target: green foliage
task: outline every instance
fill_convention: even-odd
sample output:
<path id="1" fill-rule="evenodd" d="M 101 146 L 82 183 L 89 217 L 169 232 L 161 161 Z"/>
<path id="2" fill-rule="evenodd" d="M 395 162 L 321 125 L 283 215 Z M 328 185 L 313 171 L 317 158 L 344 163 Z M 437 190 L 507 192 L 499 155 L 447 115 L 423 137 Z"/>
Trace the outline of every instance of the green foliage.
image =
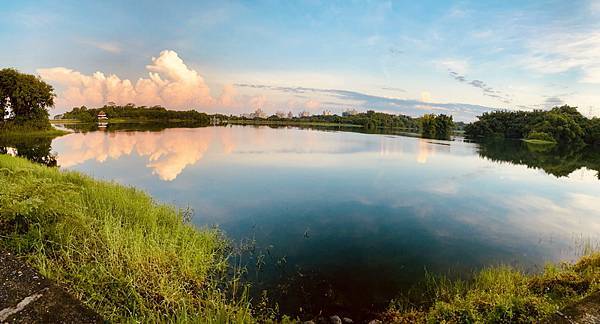
<path id="1" fill-rule="evenodd" d="M 448 116 L 443 114 L 438 115 L 432 114 L 425 114 L 420 120 L 421 128 L 421 132 L 423 136 L 428 138 L 445 139 L 449 139 L 451 135 L 454 128 L 454 124 L 452 116 Z"/>
<path id="2" fill-rule="evenodd" d="M 567 176 L 574 171 L 584 167 L 591 170 L 596 170 L 600 180 L 600 151 L 590 146 L 582 145 L 531 145 L 519 141 L 499 139 L 488 139 L 479 144 L 478 154 L 483 157 L 495 161 L 508 162 L 521 165 L 525 165 L 530 168 L 541 169 L 547 173 L 559 177 Z"/>
<path id="3" fill-rule="evenodd" d="M 56 281 L 111 322 L 165 322 L 242 323 L 255 322 L 243 289 L 235 278 L 227 277 L 229 245 L 220 232 L 214 229 L 197 229 L 186 223 L 185 212 L 156 202 L 142 191 L 111 183 L 98 181 L 74 172 L 66 172 L 34 164 L 23 159 L 0 154 L 0 234 L 3 238 L 0 245 L 26 259 L 46 276 Z"/>
<path id="4" fill-rule="evenodd" d="M 555 140 L 553 136 L 547 133 L 538 131 L 533 131 L 528 134 L 527 139 L 532 140 L 546 141 L 551 142 L 555 142 Z"/>
<path id="5" fill-rule="evenodd" d="M 123 106 L 113 105 L 106 105 L 102 107 L 90 109 L 84 106 L 79 107 L 75 107 L 70 111 L 63 114 L 63 119 L 75 119 L 84 122 L 96 122 L 98 114 L 102 111 L 106 114 L 109 119 L 131 119 L 142 120 L 181 121 L 194 121 L 202 123 L 206 125 L 210 124 L 210 115 L 193 110 L 181 111 L 168 110 L 160 106 L 154 106 L 150 107 L 142 106 L 136 106 L 133 104 L 128 104 Z"/>
<path id="6" fill-rule="evenodd" d="M 0 154 L 5 154 L 9 153 L 9 148 L 15 156 L 23 157 L 34 162 L 49 166 L 56 166 L 57 164 L 56 155 L 51 150 L 52 136 L 23 136 L 20 134 L 17 136 L 8 136 L 4 135 L 0 136 Z"/>
<path id="7" fill-rule="evenodd" d="M 382 128 L 391 128 L 414 129 L 418 129 L 418 124 L 415 119 L 405 115 L 396 115 L 378 112 L 370 110 L 365 113 L 360 113 L 353 115 L 344 116 L 334 115 L 316 115 L 305 117 L 280 118 L 275 115 L 268 117 L 269 121 L 290 123 L 290 124 L 303 122 L 306 123 L 315 123 L 347 125 L 356 125 L 361 126 L 367 129 Z M 226 119 L 233 120 L 252 120 L 244 117 L 239 117 L 231 116 Z"/>
<path id="8" fill-rule="evenodd" d="M 36 76 L 21 73 L 14 69 L 1 69 L 0 74 L 0 128 L 10 128 L 21 127 L 25 129 L 29 129 L 46 130 L 51 128 L 48 118 L 48 108 L 53 107 L 54 103 L 54 95 L 53 88 Z"/>
<path id="9" fill-rule="evenodd" d="M 422 307 L 409 306 L 394 301 L 383 315 L 386 322 L 397 323 L 538 323 L 566 305 L 575 302 L 600 289 L 600 253 L 596 252 L 583 257 L 575 264 L 564 263 L 559 266 L 550 265 L 540 274 L 528 275 L 511 267 L 503 266 L 485 269 L 475 274 L 471 280 L 465 281 L 458 280 L 452 281 L 442 277 L 429 277 L 425 297 L 426 301 Z"/>
<path id="10" fill-rule="evenodd" d="M 585 142 L 594 145 L 600 145 L 600 118 L 594 118 L 590 120 L 589 119 L 588 126 L 586 129 Z"/>
<path id="11" fill-rule="evenodd" d="M 600 133 L 597 119 L 589 119 L 580 114 L 575 107 L 566 106 L 556 107 L 548 111 L 536 110 L 531 112 L 521 111 L 497 111 L 489 113 L 485 113 L 478 117 L 478 121 L 470 124 L 465 127 L 466 134 L 471 137 L 482 137 L 501 136 L 507 138 L 518 138 L 518 139 L 529 138 L 533 134 L 538 135 L 543 132 L 549 136 L 543 135 L 548 141 L 550 136 L 554 142 L 563 143 L 578 143 L 583 142 L 592 144 L 600 142 Z"/>

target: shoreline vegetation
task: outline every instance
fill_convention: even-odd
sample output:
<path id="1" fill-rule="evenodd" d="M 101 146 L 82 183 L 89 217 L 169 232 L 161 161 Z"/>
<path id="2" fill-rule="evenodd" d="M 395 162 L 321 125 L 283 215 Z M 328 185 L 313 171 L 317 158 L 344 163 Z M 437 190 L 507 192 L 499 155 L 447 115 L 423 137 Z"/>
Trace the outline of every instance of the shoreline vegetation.
<path id="1" fill-rule="evenodd" d="M 90 123 L 103 122 L 116 123 L 156 121 L 168 122 L 179 121 L 192 121 L 204 125 L 220 125 L 224 124 L 253 125 L 306 126 L 329 127 L 363 128 L 367 130 L 386 129 L 393 129 L 407 131 L 420 132 L 424 137 L 440 139 L 449 139 L 457 125 L 460 131 L 465 124 L 453 122 L 452 116 L 427 114 L 421 117 L 415 118 L 405 115 L 396 115 L 369 110 L 365 112 L 346 112 L 341 116 L 327 113 L 322 115 L 309 115 L 306 111 L 297 116 L 293 116 L 291 112 L 287 115 L 280 112 L 271 116 L 267 116 L 259 109 L 254 113 L 247 116 L 240 116 L 217 114 L 210 115 L 193 110 L 185 111 L 168 110 L 160 106 L 147 107 L 130 104 L 120 106 L 112 103 L 99 108 L 75 107 L 70 111 L 55 117 L 54 123 L 58 123 L 63 119 L 67 119 L 71 124 L 73 120 L 78 120 L 84 123 Z"/>
<path id="2" fill-rule="evenodd" d="M 45 130 L 25 128 L 14 127 L 9 129 L 0 129 L 0 137 L 28 137 L 49 138 L 53 138 L 68 134 L 71 132 L 54 128 Z"/>
<path id="3" fill-rule="evenodd" d="M 1 246 L 27 261 L 45 276 L 54 280 L 109 321 L 130 321 L 153 322 L 176 321 L 225 322 L 245 323 L 255 321 L 243 287 L 238 285 L 237 278 L 228 274 L 227 256 L 231 253 L 228 242 L 220 230 L 208 228 L 195 228 L 189 224 L 189 212 L 156 202 L 142 191 L 112 183 L 94 180 L 88 176 L 38 165 L 21 158 L 0 154 L 0 232 L 2 236 Z"/>
<path id="4" fill-rule="evenodd" d="M 600 252 L 589 251 L 574 263 L 548 264 L 542 273 L 528 274 L 508 266 L 499 266 L 487 268 L 475 273 L 470 280 L 450 280 L 444 277 L 427 276 L 423 295 L 424 301 L 418 306 L 408 300 L 399 299 L 391 302 L 389 307 L 382 315 L 382 320 L 387 323 L 538 323 L 560 312 L 560 310 L 600 291 Z"/>
<path id="5" fill-rule="evenodd" d="M 600 117 L 588 118 L 584 116 L 574 107 L 565 105 L 560 107 L 555 107 L 549 110 L 519 111 L 497 111 L 486 113 L 478 117 L 478 120 L 465 126 L 465 135 L 474 138 L 490 138 L 495 137 L 527 140 L 529 143 L 542 144 L 554 143 L 564 145 L 600 145 Z"/>
<path id="6" fill-rule="evenodd" d="M 0 246 L 12 252 L 58 283 L 109 321 L 186 321 L 251 323 L 264 322 L 295 322 L 287 317 L 278 315 L 276 309 L 267 307 L 264 301 L 251 301 L 228 259 L 232 254 L 232 245 L 219 230 L 212 228 L 197 228 L 191 225 L 189 211 L 158 203 L 140 190 L 109 182 L 95 180 L 82 174 L 39 165 L 22 158 L 0 154 Z M 592 251 L 573 264 L 548 265 L 542 274 L 527 274 L 506 266 L 490 267 L 474 274 L 471 280 L 463 281 L 427 276 L 422 300 L 418 304 L 409 298 L 398 298 L 379 316 L 382 321 L 401 323 L 446 321 L 450 323 L 501 321 L 536 322 L 600 289 L 600 253 Z"/>
<path id="7" fill-rule="evenodd" d="M 10 251 L 56 282 L 110 322 L 167 322 L 246 323 L 299 322 L 279 313 L 267 300 L 250 301 L 247 284 L 240 283 L 244 267 L 231 265 L 234 248 L 222 232 L 214 228 L 197 228 L 190 224 L 191 212 L 158 202 L 140 190 L 110 182 L 96 180 L 86 175 L 56 168 L 56 158 L 50 153 L 51 137 L 62 135 L 64 131 L 52 128 L 47 110 L 54 105 L 54 89 L 37 77 L 21 73 L 13 69 L 1 69 L 0 74 L 0 139 L 15 147 L 21 156 L 41 156 L 33 161 L 0 153 L 0 246 Z M 548 154 L 565 146 L 573 148 L 600 143 L 600 118 L 585 118 L 573 107 L 565 106 L 546 111 L 497 111 L 484 114 L 471 124 L 455 123 L 451 116 L 427 114 L 419 118 L 368 111 L 364 113 L 352 112 L 340 116 L 328 114 L 310 116 L 304 113 L 297 117 L 278 114 L 266 118 L 259 109 L 253 116 L 210 115 L 194 111 L 172 111 L 159 106 L 152 107 L 120 106 L 112 104 L 96 109 L 76 108 L 60 116 L 67 123 L 96 123 L 106 120 L 116 124 L 137 121 L 203 125 L 227 123 L 268 125 L 361 127 L 366 130 L 389 129 L 418 130 L 423 137 L 448 139 L 457 128 L 472 138 L 518 138 L 535 147 L 534 152 Z M 528 274 L 507 266 L 496 266 L 474 273 L 469 281 L 454 280 L 427 275 L 420 298 L 398 297 L 379 317 L 386 322 L 409 323 L 538 322 L 554 314 L 564 307 L 600 290 L 600 252 L 592 251 L 573 264 L 548 265 L 542 273 Z M 575 164 L 563 165 L 543 168 L 555 175 L 567 174 Z M 39 144 L 31 151 L 12 142 L 17 136 Z M 597 158 L 593 155 L 575 160 L 579 164 L 594 166 Z M 509 159 L 500 153 L 489 151 L 490 158 Z M 4 147 L 1 153 L 12 153 Z"/>

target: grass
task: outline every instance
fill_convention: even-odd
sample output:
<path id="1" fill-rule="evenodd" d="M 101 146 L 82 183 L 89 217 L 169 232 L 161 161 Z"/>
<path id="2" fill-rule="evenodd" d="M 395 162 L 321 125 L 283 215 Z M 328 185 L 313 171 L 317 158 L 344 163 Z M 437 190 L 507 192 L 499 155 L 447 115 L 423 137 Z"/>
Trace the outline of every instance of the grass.
<path id="1" fill-rule="evenodd" d="M 257 321 L 243 288 L 233 276 L 227 259 L 230 252 L 229 243 L 219 230 L 207 228 L 197 229 L 186 222 L 187 213 L 171 206 L 158 203 L 141 191 L 113 183 L 98 181 L 75 172 L 65 172 L 35 164 L 23 159 L 0 154 L 0 245 L 26 260 L 44 275 L 54 280 L 109 321 L 122 322 L 163 322 L 250 323 Z"/>
<path id="2" fill-rule="evenodd" d="M 76 119 L 51 119 L 50 122 L 52 124 L 74 124 L 87 123 Z M 92 122 L 90 123 L 94 123 L 96 122 Z"/>
<path id="3" fill-rule="evenodd" d="M 543 140 L 537 139 L 523 139 L 523 141 L 530 144 L 543 145 L 554 145 L 557 143 L 554 141 Z"/>
<path id="4" fill-rule="evenodd" d="M 68 134 L 70 133 L 67 131 L 61 130 L 53 128 L 48 130 L 38 130 L 24 129 L 13 128 L 5 130 L 0 129 L 0 137 L 56 137 Z"/>
<path id="5" fill-rule="evenodd" d="M 563 307 L 579 300 L 592 293 L 600 290 L 600 251 L 585 256 L 575 263 L 565 263 L 558 265 L 548 265 L 542 273 L 529 275 L 510 267 L 504 266 L 488 268 L 476 273 L 471 281 L 452 281 L 444 277 L 429 276 L 426 284 L 425 303 L 421 305 L 412 304 L 406 301 L 394 301 L 382 316 L 385 322 L 404 323 L 536 323 L 551 315 Z"/>

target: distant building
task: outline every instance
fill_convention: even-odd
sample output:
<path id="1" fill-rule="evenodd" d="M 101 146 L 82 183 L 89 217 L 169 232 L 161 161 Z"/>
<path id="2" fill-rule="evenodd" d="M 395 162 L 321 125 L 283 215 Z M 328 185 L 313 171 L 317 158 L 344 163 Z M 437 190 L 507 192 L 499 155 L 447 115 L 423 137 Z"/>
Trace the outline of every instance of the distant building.
<path id="1" fill-rule="evenodd" d="M 97 116 L 97 119 L 100 120 L 107 120 L 108 118 L 104 111 L 100 111 Z"/>
<path id="2" fill-rule="evenodd" d="M 287 118 L 292 119 L 294 117 L 292 112 L 290 110 L 287 115 Z"/>
<path id="3" fill-rule="evenodd" d="M 331 116 L 332 114 L 333 113 L 329 110 L 324 110 L 322 114 L 324 116 Z"/>
<path id="4" fill-rule="evenodd" d="M 277 111 L 275 115 L 279 118 L 283 119 L 284 117 L 285 119 L 286 114 L 282 111 Z"/>
<path id="5" fill-rule="evenodd" d="M 305 117 L 310 117 L 310 113 L 307 111 L 303 111 L 298 114 L 298 115 L 300 118 Z"/>
<path id="6" fill-rule="evenodd" d="M 356 115 L 359 113 L 357 110 L 353 109 L 349 109 L 345 111 L 342 114 L 342 116 L 346 116 L 344 117 Z"/>

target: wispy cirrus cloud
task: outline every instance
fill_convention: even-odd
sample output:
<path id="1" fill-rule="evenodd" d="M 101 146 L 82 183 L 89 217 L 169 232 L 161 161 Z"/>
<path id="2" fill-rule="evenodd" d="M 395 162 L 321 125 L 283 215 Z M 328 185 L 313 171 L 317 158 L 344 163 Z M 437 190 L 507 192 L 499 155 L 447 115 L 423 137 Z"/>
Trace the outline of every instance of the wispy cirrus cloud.
<path id="1" fill-rule="evenodd" d="M 82 43 L 96 48 L 110 53 L 117 54 L 122 52 L 122 48 L 121 47 L 118 43 L 114 42 L 105 42 L 90 40 L 84 40 L 86 41 L 82 41 Z"/>
<path id="2" fill-rule="evenodd" d="M 489 97 L 494 98 L 500 101 L 505 104 L 511 104 L 513 100 L 509 94 L 493 88 L 483 81 L 475 79 L 470 81 L 466 76 L 459 73 L 448 68 L 448 72 L 451 77 L 459 82 L 464 83 L 481 90 L 483 95 Z"/>
<path id="3" fill-rule="evenodd" d="M 467 60 L 455 59 L 445 59 L 447 60 L 443 60 L 435 62 L 438 65 L 450 71 L 454 71 L 461 74 L 466 74 L 468 71 L 469 67 L 469 63 Z"/>
<path id="4" fill-rule="evenodd" d="M 579 74 L 579 81 L 585 83 L 600 83 L 600 31 L 594 30 L 590 31 L 571 32 L 569 31 L 549 34 L 534 40 L 529 43 L 529 52 L 522 62 L 524 66 L 530 69 L 543 74 L 553 74 L 574 71 Z"/>

